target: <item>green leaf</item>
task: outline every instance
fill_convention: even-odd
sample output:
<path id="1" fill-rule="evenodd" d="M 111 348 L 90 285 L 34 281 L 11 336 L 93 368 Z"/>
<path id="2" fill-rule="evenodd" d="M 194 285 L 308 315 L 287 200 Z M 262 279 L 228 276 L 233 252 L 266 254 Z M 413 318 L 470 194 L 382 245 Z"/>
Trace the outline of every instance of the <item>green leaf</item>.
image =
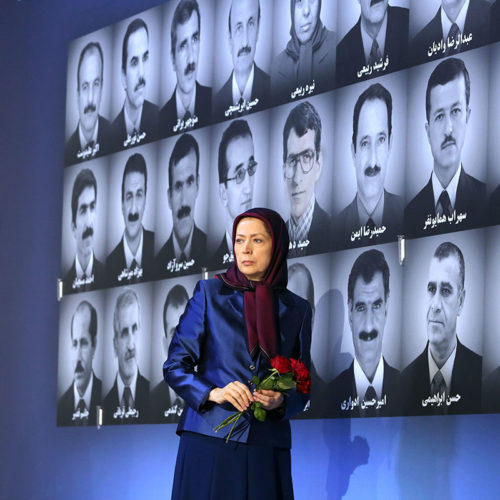
<path id="1" fill-rule="evenodd" d="M 260 379 L 256 376 L 254 375 L 252 379 L 255 385 L 258 386 L 260 383 Z"/>
<path id="2" fill-rule="evenodd" d="M 256 408 L 254 411 L 254 415 L 256 419 L 262 422 L 264 422 L 266 418 L 266 411 L 262 408 Z"/>

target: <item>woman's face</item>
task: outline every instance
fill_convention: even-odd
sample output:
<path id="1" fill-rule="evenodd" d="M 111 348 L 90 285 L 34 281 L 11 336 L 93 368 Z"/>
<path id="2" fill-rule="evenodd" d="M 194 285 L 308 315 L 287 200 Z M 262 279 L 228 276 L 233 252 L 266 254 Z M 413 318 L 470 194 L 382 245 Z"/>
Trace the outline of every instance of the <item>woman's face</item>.
<path id="1" fill-rule="evenodd" d="M 260 281 L 263 277 L 270 263 L 272 251 L 272 239 L 264 222 L 259 219 L 251 217 L 244 217 L 238 224 L 235 237 L 234 251 L 238 267 L 243 274 L 250 280 L 255 281 Z"/>

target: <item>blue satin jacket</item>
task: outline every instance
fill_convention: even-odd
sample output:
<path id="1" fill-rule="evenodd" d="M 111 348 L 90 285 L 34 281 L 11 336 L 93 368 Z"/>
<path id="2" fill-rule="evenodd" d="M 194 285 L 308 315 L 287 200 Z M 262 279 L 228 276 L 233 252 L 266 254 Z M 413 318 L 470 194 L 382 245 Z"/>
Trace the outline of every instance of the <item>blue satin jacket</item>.
<path id="1" fill-rule="evenodd" d="M 270 363 L 262 353 L 252 360 L 248 351 L 247 333 L 244 317 L 243 291 L 232 289 L 220 279 L 198 281 L 193 295 L 181 317 L 170 345 L 168 358 L 163 367 L 165 381 L 187 402 L 176 432 L 189 431 L 213 437 L 226 438 L 231 426 L 227 426 L 215 434 L 213 429 L 236 410 L 230 403 L 219 405 L 208 401 L 209 392 L 216 387 L 222 387 L 235 380 L 248 384 L 253 389 L 251 380 L 255 374 L 261 379 L 269 374 Z M 275 313 L 278 333 L 277 353 L 283 356 L 301 359 L 310 369 L 311 319 L 311 308 L 308 302 L 288 290 L 276 291 L 277 305 Z M 276 410 L 267 413 L 265 422 L 258 422 L 249 411 L 239 420 L 231 435 L 231 441 L 291 448 L 291 438 L 289 418 L 303 409 L 310 397 L 292 390 L 287 394 L 285 412 Z"/>

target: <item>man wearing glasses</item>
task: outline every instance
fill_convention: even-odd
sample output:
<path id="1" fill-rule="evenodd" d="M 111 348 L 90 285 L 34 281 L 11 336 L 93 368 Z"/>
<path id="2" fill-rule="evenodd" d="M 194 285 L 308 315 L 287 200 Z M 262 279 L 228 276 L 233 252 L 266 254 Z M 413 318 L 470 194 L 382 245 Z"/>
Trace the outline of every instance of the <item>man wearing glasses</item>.
<path id="1" fill-rule="evenodd" d="M 219 186 L 219 194 L 221 202 L 225 208 L 225 234 L 212 260 L 214 267 L 228 267 L 234 260 L 232 249 L 232 228 L 234 218 L 239 214 L 251 208 L 253 204 L 254 175 L 257 168 L 257 163 L 254 156 L 253 136 L 246 120 L 234 120 L 224 131 L 219 145 L 218 162 Z"/>
<path id="2" fill-rule="evenodd" d="M 283 177 L 285 182 L 290 204 L 290 217 L 287 222 L 287 226 L 290 238 L 290 248 L 289 257 L 295 257 L 330 251 L 331 246 L 329 237 L 331 221 L 327 213 L 320 207 L 315 198 L 314 189 L 321 174 L 323 159 L 321 149 L 321 120 L 316 110 L 308 101 L 301 103 L 292 109 L 286 120 L 283 132 Z"/>

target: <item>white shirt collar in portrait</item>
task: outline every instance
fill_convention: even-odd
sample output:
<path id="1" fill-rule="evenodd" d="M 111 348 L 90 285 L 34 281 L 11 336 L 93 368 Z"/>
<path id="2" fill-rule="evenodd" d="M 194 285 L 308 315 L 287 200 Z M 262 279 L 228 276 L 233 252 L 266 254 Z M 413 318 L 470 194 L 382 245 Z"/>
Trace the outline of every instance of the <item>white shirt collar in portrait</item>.
<path id="1" fill-rule="evenodd" d="M 94 145 L 97 144 L 98 131 L 99 119 L 97 119 L 96 122 L 91 138 L 89 141 L 86 140 L 82 130 L 81 124 L 79 121 L 78 129 L 79 133 L 80 149 L 83 150 L 87 147 L 87 145 L 90 141 L 94 141 Z"/>
<path id="2" fill-rule="evenodd" d="M 371 385 L 374 389 L 379 400 L 383 397 L 382 390 L 383 392 L 384 366 L 383 357 L 381 354 L 372 382 L 368 379 L 356 358 L 354 360 L 354 374 L 357 396 L 361 399 L 363 399 L 368 388 Z"/>
<path id="3" fill-rule="evenodd" d="M 196 81 L 193 91 L 192 97 L 188 107 L 185 108 L 181 98 L 178 86 L 177 85 L 175 93 L 176 103 L 177 115 L 177 119 L 183 120 L 184 117 L 187 111 L 192 115 L 190 116 L 195 116 L 196 91 Z"/>
<path id="4" fill-rule="evenodd" d="M 386 35 L 387 27 L 387 11 L 383 21 L 383 22 L 375 39 L 376 39 L 381 55 L 384 56 Z M 363 23 L 361 23 L 361 33 L 365 57 L 365 61 L 368 62 L 373 43 L 373 38 L 365 31 L 363 27 Z"/>
<path id="5" fill-rule="evenodd" d="M 314 192 L 307 208 L 303 214 L 299 218 L 296 223 L 291 214 L 287 225 L 289 233 L 290 241 L 303 241 L 308 237 L 312 221 L 315 203 L 315 197 Z"/>
<path id="6" fill-rule="evenodd" d="M 77 409 L 80 399 L 83 399 L 86 407 L 90 411 L 91 395 L 92 391 L 93 381 L 93 371 L 91 371 L 91 375 L 87 387 L 83 396 L 80 396 L 77 388 L 75 383 L 73 383 L 74 393 L 74 412 Z"/>
<path id="7" fill-rule="evenodd" d="M 186 244 L 182 250 L 176 236 L 175 231 L 172 232 L 173 238 L 174 254 L 177 261 L 179 261 L 182 253 L 184 253 L 187 259 L 189 260 L 191 254 L 191 250 L 192 240 L 194 229 L 194 222 L 192 228 Z"/>
<path id="8" fill-rule="evenodd" d="M 117 378 L 118 400 L 118 404 L 121 405 L 125 385 L 121 378 L 119 371 L 118 370 L 116 380 Z M 136 386 L 138 375 L 138 369 L 136 369 L 129 387 L 130 387 L 133 400 L 135 406 L 136 394 Z"/>
<path id="9" fill-rule="evenodd" d="M 135 259 L 139 267 L 141 267 L 142 260 L 143 240 L 144 228 L 142 228 L 141 233 L 139 246 L 136 254 L 134 255 L 130 249 L 128 245 L 127 240 L 125 233 L 124 232 L 123 239 L 123 243 L 126 265 L 127 268 L 130 269 L 133 260 Z"/>
<path id="10" fill-rule="evenodd" d="M 230 234 L 226 231 L 225 234 L 226 242 L 228 250 L 231 255 L 233 254 L 233 250 L 232 238 Z"/>
<path id="11" fill-rule="evenodd" d="M 241 97 L 248 102 L 251 100 L 251 94 L 253 86 L 254 76 L 254 64 L 253 64 L 243 92 L 241 92 L 236 81 L 234 70 L 232 73 L 232 101 L 234 105 L 238 104 Z"/>
<path id="12" fill-rule="evenodd" d="M 85 270 L 82 267 L 79 261 L 78 256 L 77 254 L 75 258 L 75 262 L 76 278 L 81 279 L 85 271 L 85 273 L 87 278 L 91 276 L 92 275 L 93 265 L 93 252 L 91 252 L 91 256 L 90 257 L 89 262 Z"/>
<path id="13" fill-rule="evenodd" d="M 470 0 L 466 0 L 459 13 L 455 22 L 460 30 L 461 33 L 464 34 L 464 30 L 465 20 L 469 5 Z M 446 41 L 449 32 L 453 23 L 448 17 L 445 12 L 441 6 L 441 21 L 443 33 L 443 40 Z"/>
<path id="14" fill-rule="evenodd" d="M 449 186 L 443 187 L 433 169 L 431 178 L 433 190 L 434 200 L 434 204 L 437 208 L 438 201 L 441 194 L 443 190 L 446 190 L 450 199 L 452 209 L 456 208 L 455 207 L 456 197 L 457 192 L 458 182 L 462 168 L 461 163 L 455 174 L 448 185 Z"/>
<path id="15" fill-rule="evenodd" d="M 140 132 L 140 129 L 142 114 L 143 107 L 141 105 L 141 109 L 135 122 L 132 121 L 128 114 L 126 105 L 124 105 L 124 116 L 126 131 L 128 135 L 132 135 L 134 133 L 134 129 L 136 132 Z"/>
<path id="16" fill-rule="evenodd" d="M 358 195 L 356 196 L 359 222 L 362 225 L 366 225 L 370 217 L 378 228 L 382 226 L 383 213 L 384 207 L 384 191 L 382 191 L 382 194 L 375 208 L 371 214 L 367 211 Z"/>
<path id="17" fill-rule="evenodd" d="M 440 370 L 443 376 L 444 380 L 446 384 L 446 394 L 450 395 L 451 382 L 453 370 L 454 363 L 456 355 L 456 345 L 452 352 L 443 366 Z M 432 380 L 439 369 L 434 360 L 431 353 L 430 346 L 428 348 L 429 381 L 432 385 Z"/>

